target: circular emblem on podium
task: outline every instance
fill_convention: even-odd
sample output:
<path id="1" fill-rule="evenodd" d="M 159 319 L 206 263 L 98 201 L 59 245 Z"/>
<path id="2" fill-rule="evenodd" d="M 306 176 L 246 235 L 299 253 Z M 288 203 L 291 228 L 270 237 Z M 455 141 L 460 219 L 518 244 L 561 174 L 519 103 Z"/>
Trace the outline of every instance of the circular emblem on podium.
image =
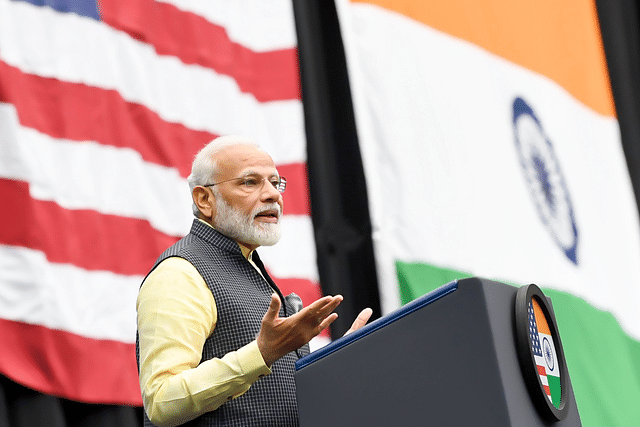
<path id="1" fill-rule="evenodd" d="M 537 285 L 531 284 L 520 288 L 516 293 L 515 310 L 516 345 L 523 375 L 531 396 L 532 401 L 542 416 L 547 420 L 556 421 L 564 419 L 568 411 L 567 369 L 561 342 L 552 309 L 546 297 Z"/>

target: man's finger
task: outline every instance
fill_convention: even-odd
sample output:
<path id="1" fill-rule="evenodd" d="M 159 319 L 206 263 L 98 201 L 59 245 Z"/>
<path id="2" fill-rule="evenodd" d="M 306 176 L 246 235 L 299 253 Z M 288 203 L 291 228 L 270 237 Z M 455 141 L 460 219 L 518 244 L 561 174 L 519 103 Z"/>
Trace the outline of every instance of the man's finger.
<path id="1" fill-rule="evenodd" d="M 307 319 L 316 320 L 319 322 L 327 316 L 339 305 L 342 300 L 342 296 L 339 295 L 334 297 L 328 296 L 323 297 L 315 301 L 296 314 L 295 316 L 301 319 Z"/>
<path id="2" fill-rule="evenodd" d="M 324 317 L 334 310 L 343 300 L 343 297 L 340 295 L 335 295 L 337 296 L 330 297 L 314 310 L 313 311 Z"/>
<path id="3" fill-rule="evenodd" d="M 274 321 L 278 317 L 280 309 L 280 299 L 277 294 L 271 294 L 271 299 L 269 307 L 267 311 L 264 316 L 264 320 L 270 321 Z"/>
<path id="4" fill-rule="evenodd" d="M 325 296 L 315 301 L 308 306 L 306 307 L 311 311 L 316 311 L 316 312 L 321 310 L 325 307 L 330 304 L 332 304 L 335 302 L 335 298 L 340 298 L 340 302 L 342 300 L 342 296 L 340 295 L 336 295 L 338 296 Z"/>
<path id="5" fill-rule="evenodd" d="M 359 329 L 367 323 L 373 313 L 372 309 L 370 308 L 365 308 L 365 309 L 361 311 L 353 323 L 351 327 L 345 334 L 346 335 Z"/>
<path id="6" fill-rule="evenodd" d="M 324 330 L 325 329 L 338 318 L 338 314 L 336 313 L 332 313 L 322 321 L 318 327 L 318 334 Z"/>
<path id="7" fill-rule="evenodd" d="M 373 310 L 370 308 L 365 308 L 359 314 L 354 322 L 358 327 L 361 327 L 365 325 L 369 320 L 373 313 Z"/>

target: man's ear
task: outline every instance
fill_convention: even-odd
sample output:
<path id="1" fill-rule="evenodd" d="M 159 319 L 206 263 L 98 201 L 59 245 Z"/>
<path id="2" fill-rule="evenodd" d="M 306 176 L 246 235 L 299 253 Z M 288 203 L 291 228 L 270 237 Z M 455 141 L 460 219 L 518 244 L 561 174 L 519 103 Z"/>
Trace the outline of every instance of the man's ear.
<path id="1" fill-rule="evenodd" d="M 216 204 L 215 197 L 212 191 L 208 191 L 205 187 L 197 186 L 193 189 L 192 196 L 193 201 L 199 210 L 201 215 L 206 219 L 211 220 L 215 217 L 216 211 Z"/>

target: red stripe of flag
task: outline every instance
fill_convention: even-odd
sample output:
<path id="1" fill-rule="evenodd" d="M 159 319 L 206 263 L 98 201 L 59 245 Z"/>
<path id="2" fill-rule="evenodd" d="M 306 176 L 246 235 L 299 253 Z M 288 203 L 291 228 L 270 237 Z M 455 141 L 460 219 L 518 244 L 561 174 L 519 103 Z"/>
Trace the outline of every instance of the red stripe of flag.
<path id="1" fill-rule="evenodd" d="M 158 54 L 176 56 L 186 64 L 197 64 L 214 70 L 218 73 L 232 77 L 243 92 L 252 94 L 260 102 L 283 100 L 300 99 L 300 91 L 296 49 L 292 48 L 262 52 L 256 52 L 230 40 L 224 27 L 212 23 L 203 17 L 193 13 L 181 10 L 170 4 L 148 0 L 109 0 L 100 2 L 100 13 L 104 22 L 112 27 L 125 32 L 138 40 L 153 45 Z"/>
<path id="2" fill-rule="evenodd" d="M 25 73 L 19 69 L 0 61 L 0 101 L 14 104 L 21 124 L 52 137 L 78 141 L 93 141 L 106 145 L 121 148 L 130 148 L 138 152 L 145 161 L 178 169 L 181 176 L 185 177 L 189 175 L 193 156 L 208 142 L 217 136 L 208 132 L 193 130 L 181 124 L 166 122 L 155 112 L 142 105 L 125 101 L 118 92 L 76 83 L 72 83 Z"/>
<path id="3" fill-rule="evenodd" d="M 135 356 L 135 344 L 116 341 L 92 339 L 68 332 L 26 323 L 8 320 L 0 318 L 0 339 L 1 347 L 13 351 L 3 351 L 0 360 L 0 372 L 17 382 L 44 393 L 84 402 L 108 404 L 142 405 Z M 285 295 L 293 290 L 304 295 L 303 289 L 318 289 L 318 296 L 312 296 L 312 300 L 319 298 L 319 287 L 306 280 L 298 279 L 275 279 Z M 300 296 L 307 305 L 306 297 Z"/>
<path id="4" fill-rule="evenodd" d="M 285 193 L 283 193 L 284 205 L 284 215 L 301 215 L 310 216 L 311 212 L 309 195 L 308 178 L 306 163 L 291 163 L 293 164 L 277 165 L 278 173 L 287 179 L 287 185 Z"/>
<path id="5" fill-rule="evenodd" d="M 545 366 L 540 365 L 536 365 L 537 370 L 539 375 L 542 378 L 540 379 L 548 377 L 547 376 L 546 374 L 546 370 Z M 551 396 L 550 388 L 549 388 L 548 384 L 542 384 L 544 390 L 547 396 Z"/>
<path id="6" fill-rule="evenodd" d="M 3 347 L 12 351 L 3 351 L 0 360 L 0 372 L 17 382 L 44 393 L 59 396 L 78 401 L 111 404 L 142 405 L 135 355 L 135 345 L 117 341 L 92 339 L 71 333 L 42 326 L 12 321 L 0 318 L 0 341 Z"/>
<path id="7" fill-rule="evenodd" d="M 207 132 L 193 130 L 181 124 L 167 122 L 160 118 L 157 113 L 142 105 L 125 101 L 118 92 L 80 84 L 66 82 L 25 73 L 17 68 L 0 61 L 0 102 L 12 103 L 15 107 L 21 124 L 52 137 L 74 141 L 92 141 L 119 148 L 130 148 L 138 152 L 146 162 L 177 168 L 181 176 L 185 177 L 189 175 L 193 157 L 202 147 L 217 136 Z M 310 215 L 306 167 L 303 162 L 277 166 L 281 175 L 287 177 L 288 181 L 285 197 L 287 215 Z"/>
<path id="8" fill-rule="evenodd" d="M 53 202 L 37 200 L 30 197 L 28 184 L 24 182 L 0 179 L 0 196 L 4 201 L 0 206 L 0 223 L 5 224 L 0 229 L 0 243 L 42 251 L 49 262 L 70 264 L 88 270 L 110 271 L 122 275 L 145 275 L 154 263 L 157 257 L 168 247 L 177 241 L 178 237 L 166 235 L 156 230 L 145 220 L 109 215 L 90 210 L 67 210 Z"/>
<path id="9" fill-rule="evenodd" d="M 124 275 L 145 275 L 161 253 L 181 237 L 167 235 L 153 228 L 149 222 L 144 220 L 100 213 L 96 211 L 79 209 L 73 210 L 65 209 L 54 202 L 32 199 L 29 192 L 29 184 L 21 181 L 0 179 L 0 198 L 5 201 L 0 204 L 0 223 L 5 225 L 0 228 L 0 244 L 24 247 L 42 251 L 50 262 L 71 264 L 87 270 L 109 271 Z M 293 172 L 294 167 L 282 169 Z"/>

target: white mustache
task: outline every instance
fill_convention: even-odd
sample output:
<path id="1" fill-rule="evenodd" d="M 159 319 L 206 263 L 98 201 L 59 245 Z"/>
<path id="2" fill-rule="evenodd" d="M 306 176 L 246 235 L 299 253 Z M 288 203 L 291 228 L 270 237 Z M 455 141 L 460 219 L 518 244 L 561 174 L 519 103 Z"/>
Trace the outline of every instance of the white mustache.
<path id="1" fill-rule="evenodd" d="M 254 218 L 258 215 L 265 212 L 270 211 L 275 211 L 279 219 L 282 214 L 282 209 L 280 205 L 274 202 L 260 207 L 255 209 L 252 213 L 252 218 Z"/>

